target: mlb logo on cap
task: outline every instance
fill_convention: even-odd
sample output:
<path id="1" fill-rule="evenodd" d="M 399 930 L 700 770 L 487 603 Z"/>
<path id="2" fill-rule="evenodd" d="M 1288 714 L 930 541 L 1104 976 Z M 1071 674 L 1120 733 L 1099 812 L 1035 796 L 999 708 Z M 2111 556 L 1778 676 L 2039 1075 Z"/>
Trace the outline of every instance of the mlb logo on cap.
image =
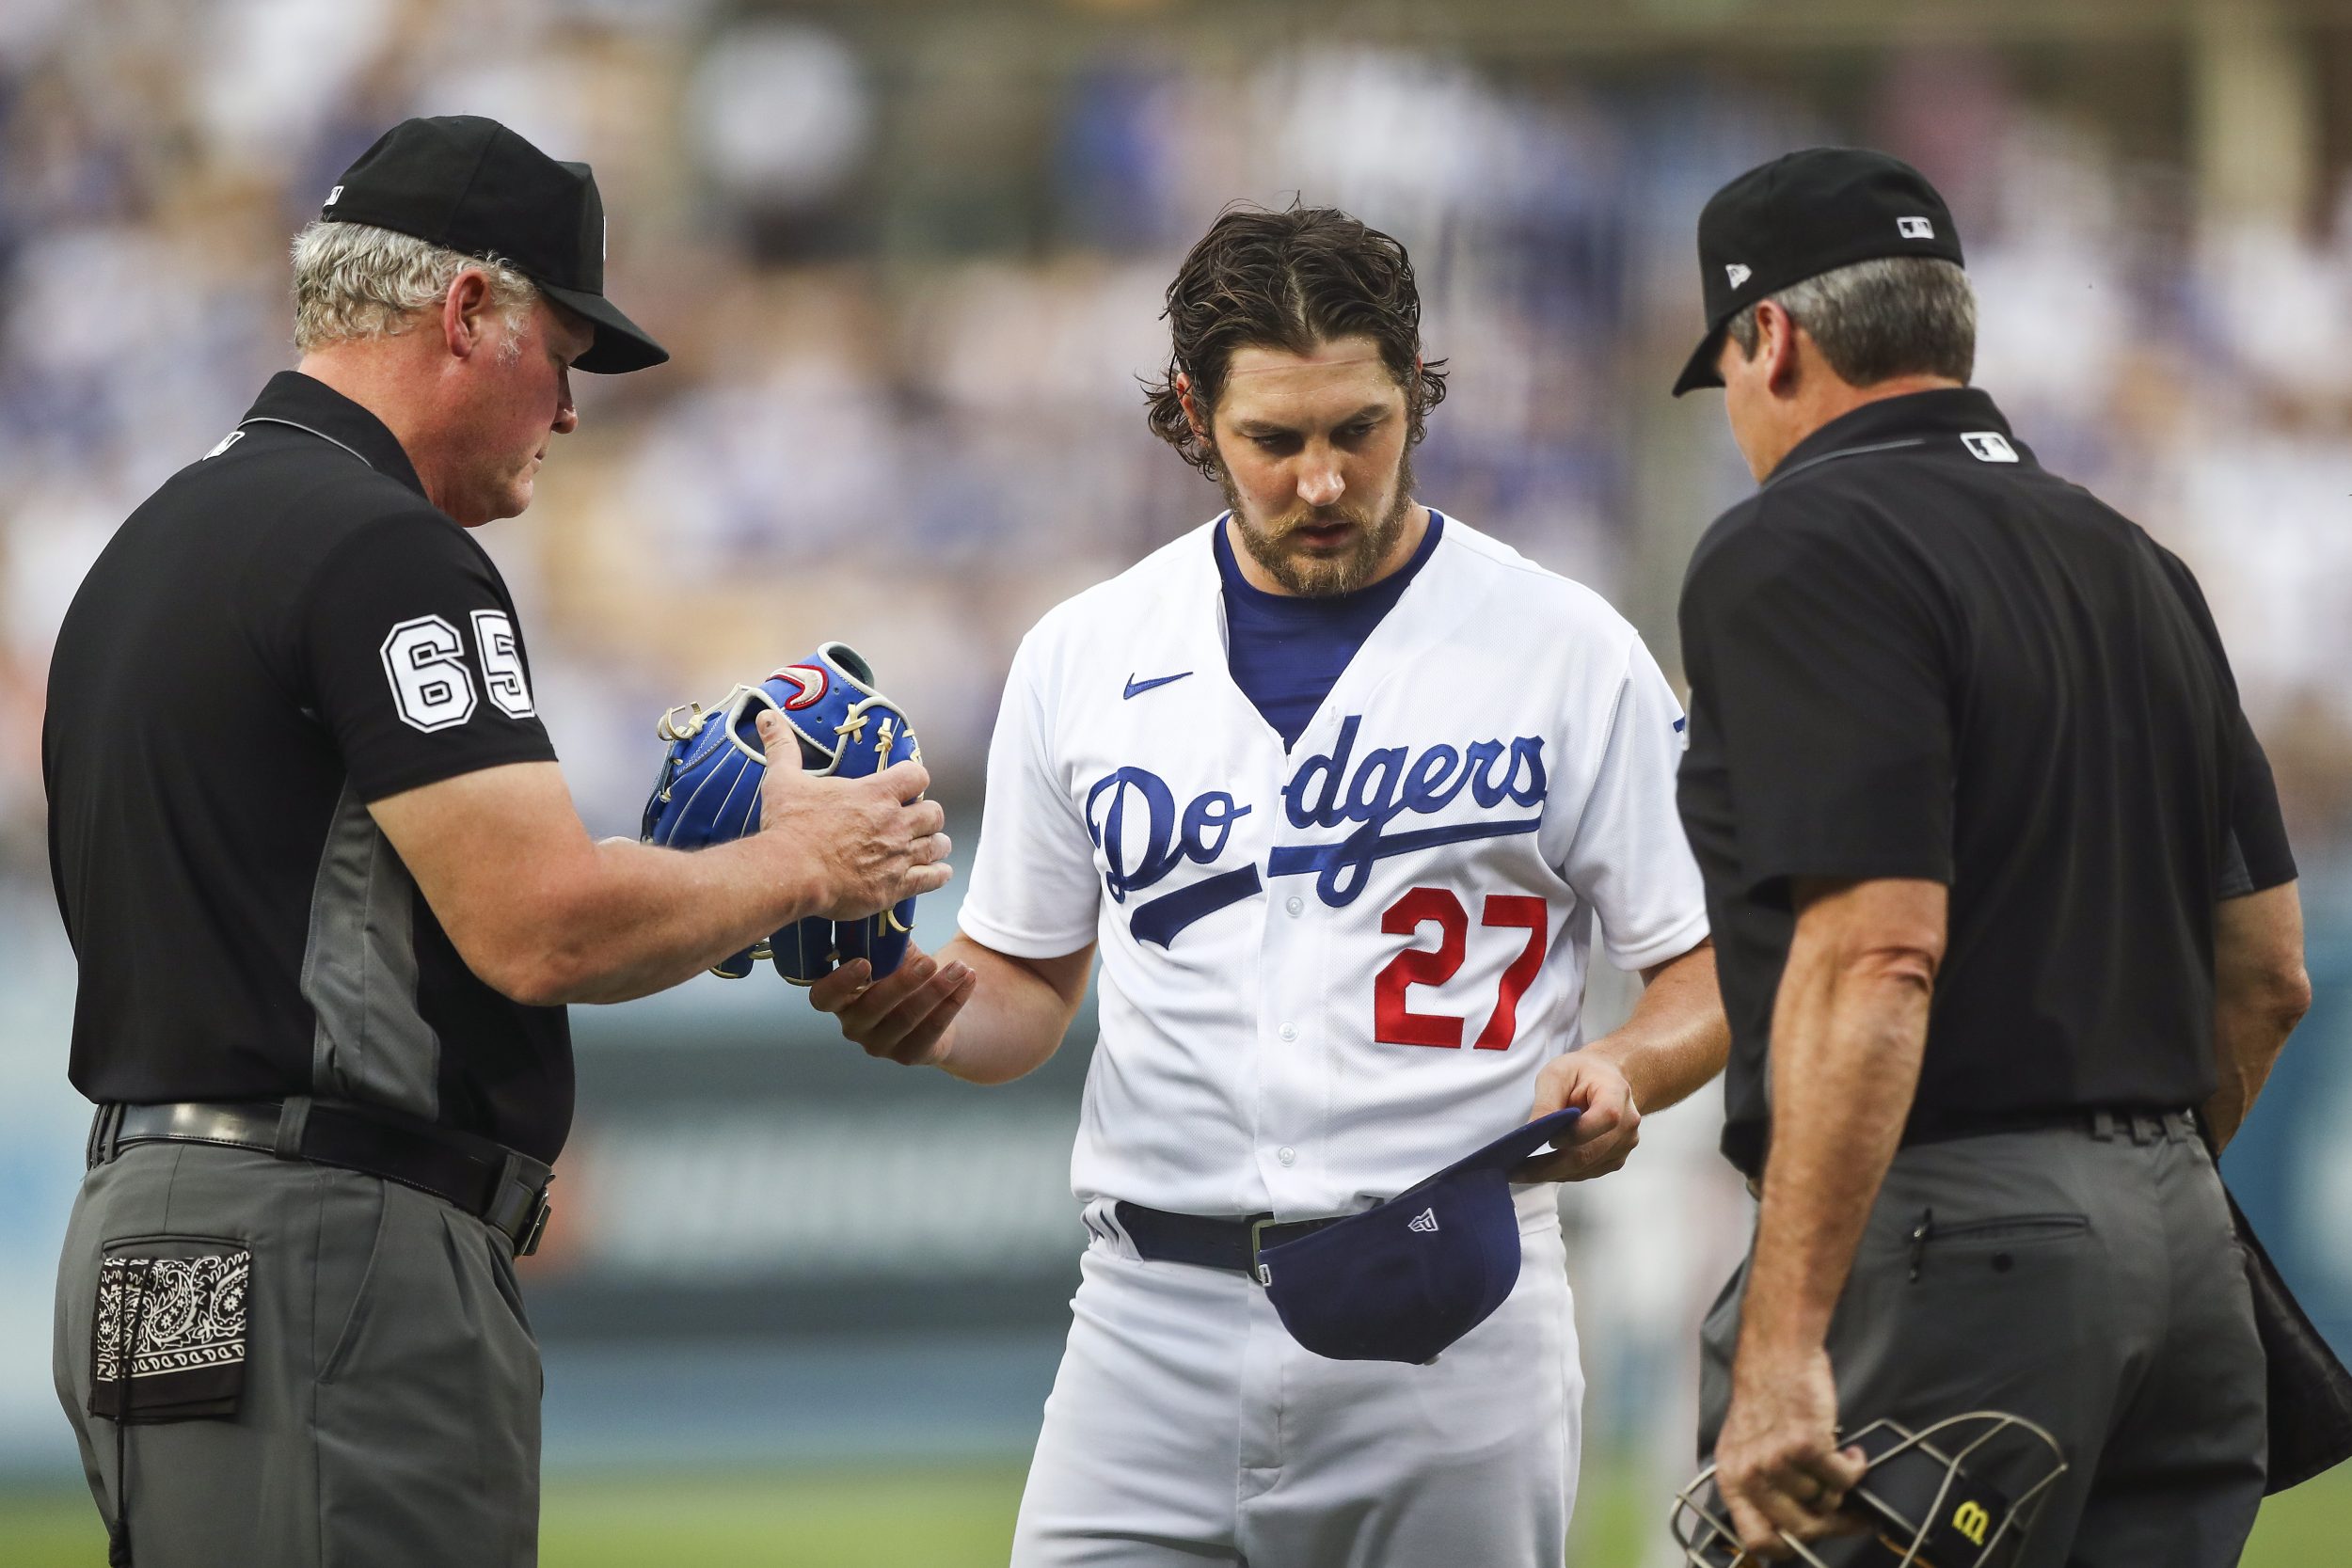
<path id="1" fill-rule="evenodd" d="M 1518 1216 L 1508 1173 L 1530 1156 L 1563 1137 L 1581 1112 L 1572 1107 L 1529 1122 L 1385 1203 L 1257 1254 L 1259 1276 L 1287 1330 L 1301 1346 L 1325 1357 L 1426 1363 L 1493 1313 L 1517 1286 L 1521 1262 Z"/>
<path id="2" fill-rule="evenodd" d="M 1922 175 L 1899 160 L 1866 149 L 1814 148 L 1793 152 L 1749 170 L 1716 192 L 1700 215 L 1697 239 L 1707 333 L 1693 349 L 1674 387 L 1675 394 L 1723 384 L 1718 362 L 1727 326 L 1741 310 L 1795 284 L 1860 261 L 1896 257 L 1963 261 L 1955 225 L 1943 199 Z"/>

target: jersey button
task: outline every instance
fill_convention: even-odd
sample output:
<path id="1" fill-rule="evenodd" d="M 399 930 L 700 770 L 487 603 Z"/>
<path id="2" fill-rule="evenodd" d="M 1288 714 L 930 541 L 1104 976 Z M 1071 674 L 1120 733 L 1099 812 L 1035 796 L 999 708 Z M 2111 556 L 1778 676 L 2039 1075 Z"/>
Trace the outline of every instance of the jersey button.
<path id="1" fill-rule="evenodd" d="M 1277 1158 L 1281 1164 L 1287 1167 L 1295 1163 L 1296 1156 L 1295 1148 L 1286 1146 L 1278 1150 Z"/>
<path id="2" fill-rule="evenodd" d="M 1286 899 L 1285 907 L 1287 913 L 1295 917 L 1302 913 L 1304 907 L 1304 899 L 1297 895 L 1292 895 Z"/>
<path id="3" fill-rule="evenodd" d="M 1295 1041 L 1298 1031 L 1295 1025 L 1288 1023 L 1283 1023 L 1279 1028 L 1278 1034 L 1284 1042 Z"/>

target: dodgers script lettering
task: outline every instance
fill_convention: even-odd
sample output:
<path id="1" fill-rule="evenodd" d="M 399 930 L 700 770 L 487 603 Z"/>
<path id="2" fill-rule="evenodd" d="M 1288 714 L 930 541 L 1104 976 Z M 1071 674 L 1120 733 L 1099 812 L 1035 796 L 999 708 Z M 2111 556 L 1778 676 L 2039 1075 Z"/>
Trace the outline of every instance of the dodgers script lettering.
<path id="1" fill-rule="evenodd" d="M 1135 939 L 1167 946 L 1186 925 L 1261 892 L 1266 877 L 1312 876 L 1317 895 L 1327 907 L 1347 907 L 1363 892 L 1375 861 L 1470 840 L 1534 832 L 1549 788 L 1541 736 L 1433 744 L 1417 752 L 1402 745 L 1357 751 L 1362 718 L 1349 715 L 1329 752 L 1304 758 L 1281 791 L 1285 822 L 1295 831 L 1355 828 L 1337 839 L 1272 847 L 1263 875 L 1255 863 L 1224 872 L 1137 904 L 1129 918 Z M 1253 809 L 1226 791 L 1204 792 L 1179 808 L 1173 789 L 1151 769 L 1127 765 L 1091 784 L 1084 801 L 1089 833 L 1102 856 L 1104 883 L 1115 904 L 1153 886 L 1185 864 L 1212 866 L 1225 853 L 1236 822 Z M 1465 796 L 1480 815 L 1427 827 L 1397 827 L 1401 818 L 1454 815 Z"/>

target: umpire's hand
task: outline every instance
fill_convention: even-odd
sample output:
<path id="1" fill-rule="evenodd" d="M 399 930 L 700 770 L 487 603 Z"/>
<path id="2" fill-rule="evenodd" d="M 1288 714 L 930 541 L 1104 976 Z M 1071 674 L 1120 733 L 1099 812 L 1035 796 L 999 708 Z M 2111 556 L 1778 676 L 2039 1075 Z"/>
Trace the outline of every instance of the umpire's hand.
<path id="1" fill-rule="evenodd" d="M 921 799 L 930 781 L 921 763 L 910 759 L 861 779 L 821 776 L 803 771 L 798 741 L 789 728 L 771 709 L 758 715 L 757 729 L 769 759 L 761 784 L 761 835 L 787 847 L 812 889 L 812 914 L 841 920 L 861 919 L 942 887 L 950 879 L 946 859 L 952 847 L 940 803 Z"/>
<path id="2" fill-rule="evenodd" d="M 911 944 L 898 968 L 880 981 L 873 980 L 870 964 L 861 958 L 845 964 L 809 988 L 809 1000 L 818 1011 L 835 1016 L 845 1036 L 871 1055 L 911 1066 L 937 1065 L 948 1050 L 947 1030 L 976 990 L 977 972 L 960 961 L 943 962 Z"/>
<path id="3" fill-rule="evenodd" d="M 1735 1363 L 1733 1398 L 1715 1449 L 1716 1482 L 1745 1551 L 1776 1561 L 1791 1557 L 1786 1542 L 1857 1532 L 1859 1522 L 1839 1513 L 1847 1494 L 1868 1468 L 1860 1449 L 1838 1449 L 1836 1439 L 1836 1396 L 1828 1354 L 1820 1346 L 1788 1351 L 1743 1341 Z"/>

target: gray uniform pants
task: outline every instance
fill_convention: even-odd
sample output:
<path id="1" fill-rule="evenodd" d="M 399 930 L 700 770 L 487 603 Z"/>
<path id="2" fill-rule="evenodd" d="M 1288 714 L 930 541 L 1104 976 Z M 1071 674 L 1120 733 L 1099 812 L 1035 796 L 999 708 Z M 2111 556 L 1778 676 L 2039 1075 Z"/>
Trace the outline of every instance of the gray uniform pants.
<path id="1" fill-rule="evenodd" d="M 87 1175 L 72 1212 L 60 1267 L 56 1317 L 56 1386 L 77 1434 L 92 1494 L 110 1529 L 127 1521 L 130 1557 L 140 1568 L 510 1568 L 536 1562 L 540 1366 L 516 1288 L 508 1238 L 434 1196 L 375 1178 L 228 1147 L 134 1145 Z M 205 1311 L 230 1326 L 202 1354 L 225 1360 L 242 1352 L 243 1382 L 233 1414 L 128 1424 L 92 1414 L 94 1321 L 103 1262 L 150 1258 L 137 1343 L 166 1359 L 202 1340 Z M 226 1270 L 230 1296 L 209 1304 L 186 1299 L 191 1269 L 217 1289 Z M 239 1333 L 233 1260 L 249 1251 Z"/>
<path id="2" fill-rule="evenodd" d="M 2123 1128 L 2105 1139 L 2074 1127 L 1963 1138 L 1900 1149 L 1874 1208 L 1827 1337 L 1842 1427 L 1849 1432 L 1883 1416 L 1915 1429 L 1945 1417 L 1988 1408 L 2027 1417 L 2055 1433 L 2070 1465 L 2016 1568 L 2223 1568 L 2237 1561 L 2260 1503 L 2265 1473 L 2265 1368 L 2241 1256 L 2211 1159 L 2193 1134 L 2179 1127 L 2152 1135 Z M 1700 1454 L 1709 1458 L 1724 1417 L 1746 1276 L 1744 1264 L 1709 1313 L 1703 1329 Z M 1925 1241 L 1914 1238 L 1931 1211 Z"/>

